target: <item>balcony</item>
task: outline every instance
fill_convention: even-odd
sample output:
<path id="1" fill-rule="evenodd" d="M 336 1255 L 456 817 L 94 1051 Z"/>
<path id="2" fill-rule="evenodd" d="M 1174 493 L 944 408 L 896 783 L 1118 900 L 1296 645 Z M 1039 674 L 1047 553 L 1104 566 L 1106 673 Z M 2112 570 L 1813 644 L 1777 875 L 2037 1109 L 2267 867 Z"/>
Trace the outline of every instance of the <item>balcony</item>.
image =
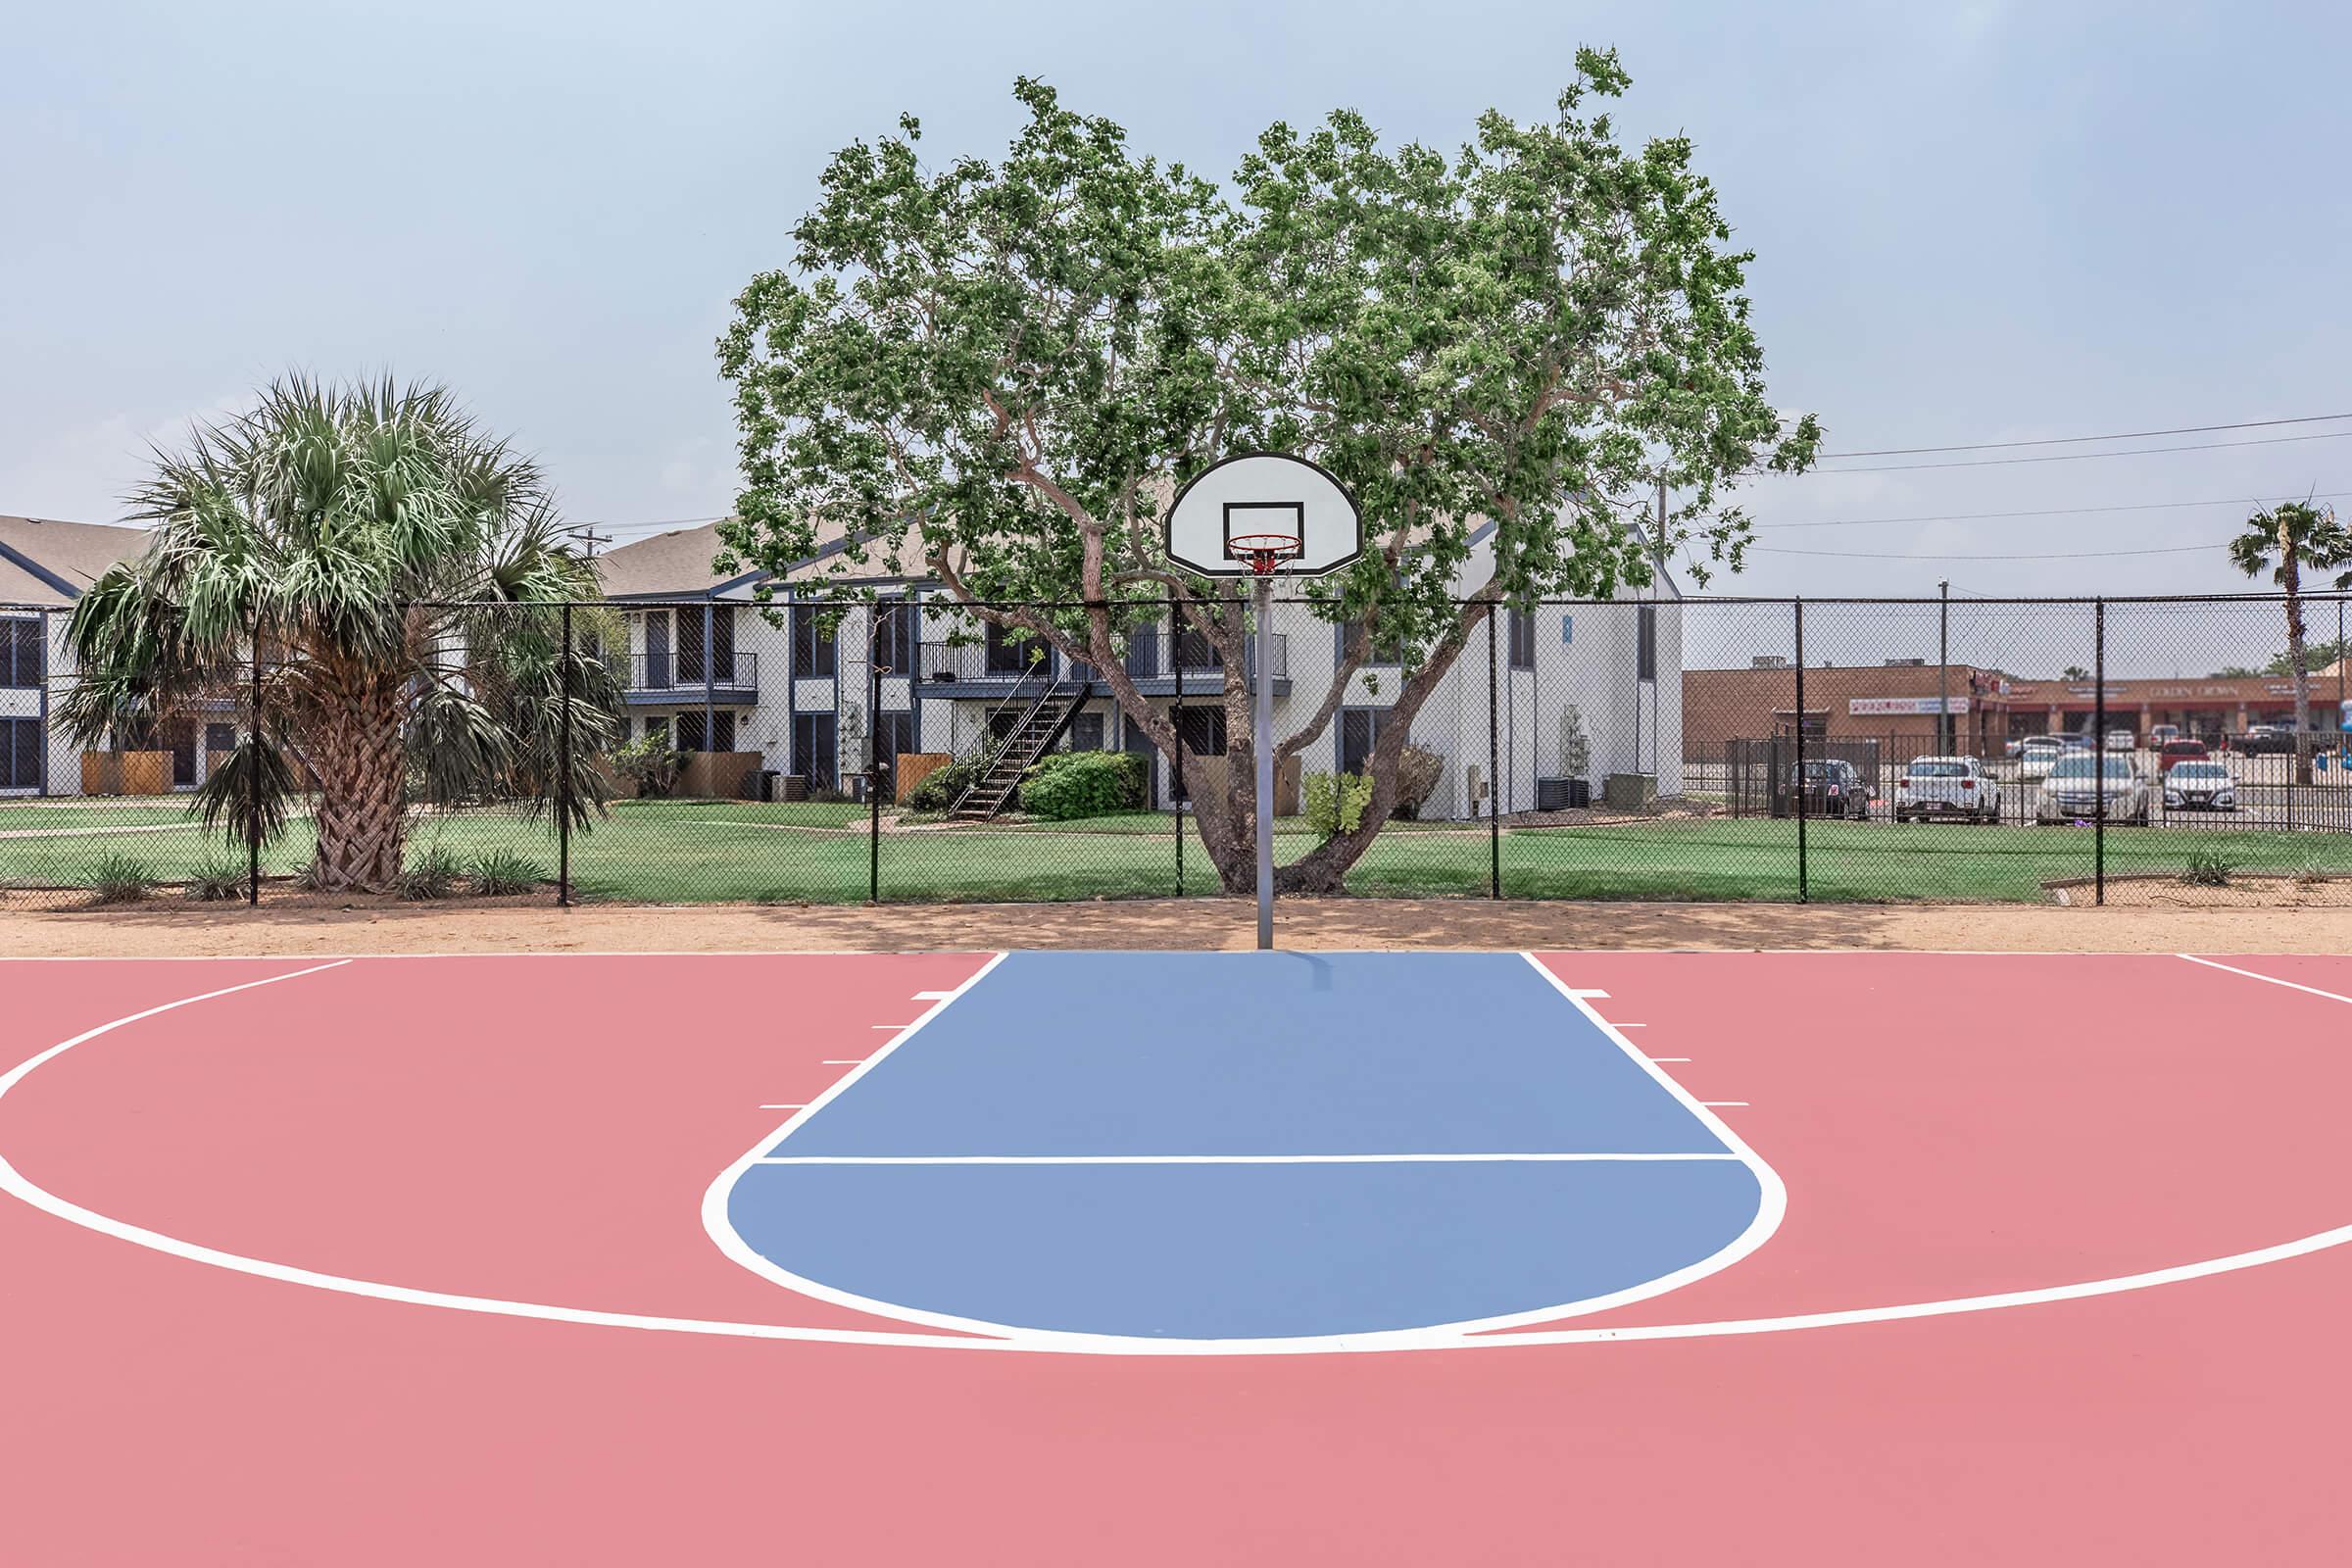
<path id="1" fill-rule="evenodd" d="M 963 697 L 1000 696 L 1027 676 L 1040 683 L 1050 677 L 1100 681 L 1092 666 L 1050 653 L 1034 662 L 1022 647 L 990 647 L 978 641 L 966 644 L 923 643 L 917 651 L 921 689 L 933 696 Z M 1173 696 L 1178 682 L 1164 656 L 1165 638 L 1157 627 L 1132 632 L 1122 665 L 1145 696 Z M 1185 694 L 1205 696 L 1222 688 L 1222 663 L 1212 643 L 1194 632 L 1178 639 Z M 1290 679 L 1287 634 L 1273 636 L 1271 675 L 1276 694 L 1286 693 Z M 1249 647 L 1250 672 L 1254 674 L 1255 639 Z"/>
<path id="2" fill-rule="evenodd" d="M 625 657 L 608 656 L 608 662 L 622 678 L 626 702 L 634 704 L 687 704 L 708 702 L 737 705 L 756 703 L 759 699 L 758 655 L 750 652 L 722 653 L 714 660 L 706 661 L 697 650 L 680 653 L 636 653 Z"/>

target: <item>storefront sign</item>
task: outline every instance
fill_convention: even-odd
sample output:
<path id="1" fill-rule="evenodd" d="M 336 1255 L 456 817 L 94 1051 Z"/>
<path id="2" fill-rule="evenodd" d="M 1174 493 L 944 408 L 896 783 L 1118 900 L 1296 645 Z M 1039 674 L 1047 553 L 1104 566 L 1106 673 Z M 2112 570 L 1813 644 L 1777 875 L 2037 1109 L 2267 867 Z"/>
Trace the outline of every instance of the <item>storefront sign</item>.
<path id="1" fill-rule="evenodd" d="M 1891 716 L 1936 715 L 1939 709 L 1939 699 L 1934 696 L 1918 697 L 1849 698 L 1849 716 Z M 1949 697 L 1947 711 L 1953 714 L 1966 714 L 1970 710 L 1970 699 L 1965 696 Z"/>

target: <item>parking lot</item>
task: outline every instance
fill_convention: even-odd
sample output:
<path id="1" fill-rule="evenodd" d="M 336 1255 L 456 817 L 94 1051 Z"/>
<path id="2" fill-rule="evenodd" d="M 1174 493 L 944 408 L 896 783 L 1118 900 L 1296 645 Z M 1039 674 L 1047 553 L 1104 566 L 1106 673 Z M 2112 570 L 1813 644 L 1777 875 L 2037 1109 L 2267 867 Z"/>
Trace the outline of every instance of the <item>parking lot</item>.
<path id="1" fill-rule="evenodd" d="M 2215 831 L 2352 831 L 2352 774 L 2345 771 L 2338 753 L 2316 758 L 2311 784 L 2297 783 L 2291 755 L 2216 752 L 2207 760 L 2227 769 L 2231 785 L 2232 809 L 2168 807 L 2153 752 L 2142 747 L 2129 754 L 2109 752 L 2110 760 L 2130 757 L 2132 768 L 2146 787 L 2148 826 Z M 2055 829 L 2090 824 L 2091 812 L 2049 823 L 2039 813 L 2044 780 L 2018 758 L 1976 759 L 1996 805 L 1990 812 L 1954 813 L 1952 819 L 1971 822 L 1979 817 L 2013 825 L 2043 823 Z M 1865 791 L 1859 805 L 1845 788 L 1833 800 L 1819 783 L 1806 797 L 1807 814 L 1895 825 L 1896 789 L 1915 758 L 1883 754 L 1874 779 L 1867 764 L 1854 765 Z M 1693 760 L 1685 764 L 1685 788 L 1693 800 L 1723 804 L 1737 814 L 1794 814 L 1795 793 L 1784 790 L 1780 810 L 1766 812 L 1752 793 L 1743 809 L 1725 762 Z M 2110 806 L 2110 822 L 2136 816 L 2136 809 Z M 1936 813 L 1923 812 L 1915 821 L 1937 821 Z M 1824 765 L 1808 760 L 1809 769 Z"/>

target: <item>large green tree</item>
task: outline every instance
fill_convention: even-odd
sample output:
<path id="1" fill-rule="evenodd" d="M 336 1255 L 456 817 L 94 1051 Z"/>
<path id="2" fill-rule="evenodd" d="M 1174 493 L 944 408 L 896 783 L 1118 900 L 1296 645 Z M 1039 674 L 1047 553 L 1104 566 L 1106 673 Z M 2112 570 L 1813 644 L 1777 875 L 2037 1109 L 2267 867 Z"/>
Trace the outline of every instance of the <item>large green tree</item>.
<path id="1" fill-rule="evenodd" d="M 384 890 L 398 874 L 411 804 L 520 798 L 545 808 L 559 796 L 558 759 L 569 755 L 574 820 L 583 823 L 610 792 L 596 759 L 614 735 L 621 702 L 613 672 L 592 656 L 565 654 L 558 603 L 596 594 L 592 568 L 565 541 L 540 469 L 503 441 L 484 434 L 444 389 L 376 383 L 335 388 L 298 377 L 270 385 L 248 413 L 193 430 L 181 451 L 158 454 L 151 475 L 130 498 L 129 517 L 153 525 L 149 549 L 102 576 L 79 600 L 68 632 L 78 665 L 60 707 L 65 725 L 86 745 L 149 734 L 171 722 L 254 711 L 254 651 L 259 649 L 259 726 L 207 780 L 197 802 L 208 823 L 264 843 L 284 829 L 308 777 L 318 788 L 316 880 L 323 890 Z M 568 706 L 572 746 L 558 744 Z"/>
<path id="2" fill-rule="evenodd" d="M 1737 474 L 1808 465 L 1821 432 L 1772 409 L 1731 228 L 1681 137 L 1628 146 L 1589 104 L 1629 84 L 1613 54 L 1585 50 L 1553 118 L 1528 124 L 1489 113 L 1458 153 L 1385 144 L 1361 116 L 1342 111 L 1307 132 L 1273 125 L 1224 187 L 1132 151 L 1117 124 L 1071 112 L 1041 82 L 1016 85 L 1029 119 L 1003 159 L 922 163 L 917 122 L 834 157 L 787 267 L 753 278 L 718 351 L 735 390 L 745 486 L 723 537 L 737 557 L 776 567 L 808 556 L 828 526 L 870 542 L 832 560 L 842 578 L 887 570 L 937 577 L 979 617 L 1028 631 L 1097 669 L 1129 718 L 1171 758 L 1182 744 L 1166 712 L 1140 696 L 1118 657 L 1125 628 L 1174 603 L 1222 653 L 1228 788 L 1193 791 L 1202 839 L 1229 891 L 1252 885 L 1254 736 L 1245 677 L 1246 589 L 1173 568 L 1161 547 L 1157 516 L 1181 478 L 1235 451 L 1263 448 L 1313 458 L 1353 489 L 1366 519 L 1367 551 L 1349 571 L 1309 590 L 1320 614 L 1357 626 L 1329 698 L 1271 745 L 1293 757 L 1328 731 L 1349 678 L 1374 647 L 1403 662 L 1368 764 L 1373 796 L 1357 829 L 1333 835 L 1277 874 L 1283 890 L 1333 890 L 1392 814 L 1410 721 L 1497 606 L 1647 584 L 1667 558 L 1738 564 L 1747 521 L 1725 494 Z M 1472 532 L 1493 520 L 1492 555 L 1473 553 Z"/>
<path id="3" fill-rule="evenodd" d="M 2250 578 L 2268 573 L 2281 591 L 2286 622 L 2285 672 L 2292 676 L 2295 702 L 2295 770 L 2297 782 L 2310 783 L 2312 774 L 2311 679 L 2303 607 L 2306 571 L 2336 571 L 2331 586 L 2340 591 L 2352 586 L 2352 533 L 2337 519 L 2332 509 L 2305 503 L 2287 503 L 2255 512 L 2229 545 L 2230 563 Z"/>

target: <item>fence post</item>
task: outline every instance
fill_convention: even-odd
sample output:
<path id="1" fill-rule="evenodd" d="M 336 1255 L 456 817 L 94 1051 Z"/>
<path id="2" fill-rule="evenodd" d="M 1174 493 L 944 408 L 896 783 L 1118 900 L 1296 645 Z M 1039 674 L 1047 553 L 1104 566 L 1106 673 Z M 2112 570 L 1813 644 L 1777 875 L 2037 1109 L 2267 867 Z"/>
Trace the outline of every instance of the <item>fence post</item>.
<path id="1" fill-rule="evenodd" d="M 1803 603 L 1800 595 L 1792 601 L 1794 627 L 1795 688 L 1794 794 L 1796 803 L 1798 890 L 1800 903 L 1809 901 L 1809 879 L 1805 763 L 1805 674 Z"/>
<path id="2" fill-rule="evenodd" d="M 2094 810 L 2094 904 L 2103 906 L 2105 894 L 2104 832 L 2107 817 L 2105 776 L 2107 723 L 2104 664 L 2106 607 L 2104 597 L 2094 600 L 2094 716 L 2093 720 Z"/>
<path id="3" fill-rule="evenodd" d="M 251 670 L 249 685 L 249 739 L 247 802 L 249 817 L 247 828 L 248 850 L 248 908 L 258 908 L 261 836 L 260 825 L 260 775 L 263 739 L 261 616 L 257 608 L 253 617 L 250 649 Z"/>
<path id="4" fill-rule="evenodd" d="M 1176 896 L 1183 897 L 1186 891 L 1184 857 L 1186 832 L 1186 814 L 1183 808 L 1184 795 L 1182 719 L 1183 713 L 1183 671 L 1178 650 L 1180 635 L 1179 607 L 1175 592 L 1171 588 L 1168 600 L 1169 623 L 1166 655 L 1174 680 L 1171 721 L 1176 741 L 1170 755 L 1170 802 L 1175 830 Z"/>
<path id="5" fill-rule="evenodd" d="M 559 906 L 567 907 L 572 904 L 569 863 L 572 782 L 572 714 L 573 646 L 572 606 L 568 598 L 561 608 L 562 648 L 559 688 L 560 713 L 560 736 L 558 761 Z"/>
<path id="6" fill-rule="evenodd" d="M 878 597 L 869 602 L 869 647 L 868 654 L 869 685 L 867 710 L 867 787 L 869 798 L 869 904 L 879 904 L 879 839 L 882 810 L 882 767 L 879 749 L 882 627 L 883 604 Z"/>
<path id="7" fill-rule="evenodd" d="M 1490 603 L 1487 615 L 1489 673 L 1490 768 L 1487 782 L 1490 830 L 1490 898 L 1500 900 L 1499 821 L 1498 816 L 1499 796 L 1498 669 L 1497 621 L 1496 607 Z"/>

